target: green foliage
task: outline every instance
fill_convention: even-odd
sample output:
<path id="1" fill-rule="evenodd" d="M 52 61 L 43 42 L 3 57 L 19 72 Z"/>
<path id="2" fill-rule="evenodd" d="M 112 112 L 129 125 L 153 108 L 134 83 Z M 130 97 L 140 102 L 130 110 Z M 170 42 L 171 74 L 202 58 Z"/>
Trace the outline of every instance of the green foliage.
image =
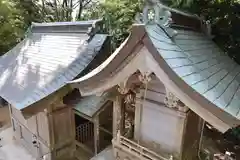
<path id="1" fill-rule="evenodd" d="M 87 10 L 85 12 L 82 16 L 86 19 L 90 19 L 103 18 L 104 27 L 104 31 L 108 33 L 112 36 L 112 48 L 115 49 L 129 34 L 129 29 L 133 23 L 136 13 L 141 12 L 143 6 L 143 1 L 141 0 L 130 0 L 132 1 L 126 0 L 105 0 L 105 1 L 101 3 L 97 3 Z"/>
<path id="2" fill-rule="evenodd" d="M 212 24 L 215 37 L 214 41 L 215 40 L 219 46 L 223 48 L 229 55 L 231 57 L 237 61 L 239 64 L 240 62 L 240 56 L 239 52 L 240 46 L 240 33 L 238 29 L 239 29 L 240 25 L 240 5 L 239 3 L 234 1 L 235 0 L 226 0 L 222 1 L 218 0 L 219 1 L 206 1 L 205 3 L 201 2 L 198 3 L 203 3 L 202 5 L 208 6 L 208 8 L 201 8 L 200 13 L 201 14 L 205 15 L 206 18 L 210 20 L 211 24 Z"/>
<path id="3" fill-rule="evenodd" d="M 20 41 L 20 36 L 21 38 L 23 34 L 23 30 L 22 29 L 24 25 L 23 20 L 24 22 L 24 18 L 23 18 L 20 10 L 16 9 L 16 4 L 8 0 L 0 0 L 0 43 L 0 54 L 2 54 L 8 51 L 9 47 L 11 47 Z"/>
<path id="4" fill-rule="evenodd" d="M 25 29 L 30 26 L 32 22 L 42 22 L 44 18 L 43 17 L 41 13 L 41 8 L 39 4 L 39 0 L 11 0 L 15 2 L 15 5 L 17 9 L 21 11 L 21 14 L 24 19 L 24 29 Z"/>
<path id="5" fill-rule="evenodd" d="M 85 20 L 90 19 L 103 18 L 104 29 L 103 32 L 106 32 L 112 35 L 112 48 L 114 49 L 129 35 L 129 29 L 133 23 L 136 13 L 141 12 L 142 10 L 144 0 L 107 0 L 103 1 L 91 0 L 45 0 L 0 0 L 0 53 L 4 53 L 21 39 L 31 22 L 40 22 L 63 21 L 71 21 L 76 17 L 73 17 L 73 11 L 77 11 L 76 16 L 77 20 Z M 210 21 L 213 27 L 213 32 L 215 36 L 215 40 L 220 47 L 229 53 L 229 55 L 237 61 L 240 62 L 240 54 L 238 53 L 240 46 L 240 33 L 238 29 L 240 25 L 240 7 L 239 0 L 160 0 L 168 5 L 182 10 L 186 10 L 195 14 L 204 15 L 206 19 Z"/>
<path id="6" fill-rule="evenodd" d="M 182 8 L 196 14 L 204 16 L 206 20 L 209 20 L 212 25 L 213 35 L 215 36 L 214 41 L 226 52 L 227 52 L 230 57 L 240 64 L 240 55 L 239 51 L 240 47 L 240 33 L 238 29 L 239 29 L 240 25 L 240 1 L 238 0 L 193 0 L 187 4 L 185 3 L 180 3 L 180 5 L 174 5 L 177 7 L 182 9 Z"/>
<path id="7" fill-rule="evenodd" d="M 215 35 L 214 41 L 236 61 L 240 64 L 240 55 L 239 51 L 240 45 L 240 32 L 237 30 L 240 26 L 240 0 L 160 0 L 164 3 L 172 7 L 187 11 L 200 16 L 204 16 L 206 20 L 209 20 L 212 25 L 213 34 Z M 104 2 L 96 5 L 86 11 L 83 17 L 86 19 L 89 19 L 103 17 L 104 22 L 105 26 L 105 30 L 113 36 L 113 49 L 117 46 L 126 38 L 128 34 L 128 30 L 131 26 L 133 22 L 136 13 L 141 11 L 143 2 L 140 0 L 107 0 Z"/>
<path id="8" fill-rule="evenodd" d="M 128 35 L 129 33 L 129 29 L 133 23 L 136 13 L 140 12 L 142 10 L 142 6 L 143 2 L 140 0 L 130 0 L 132 1 L 126 0 L 109 0 L 104 3 L 102 8 L 104 12 L 103 19 L 104 20 L 106 29 L 110 35 L 113 35 L 113 38 L 114 46 L 118 46 Z"/>
<path id="9" fill-rule="evenodd" d="M 72 21 L 73 19 L 72 13 L 74 9 L 79 9 L 81 13 L 77 13 L 78 17 L 81 17 L 82 12 L 84 11 L 84 7 L 90 4 L 92 0 L 35 0 L 0 0 L 0 55 L 5 53 L 23 38 L 25 32 L 32 22 L 44 22 L 67 21 Z"/>

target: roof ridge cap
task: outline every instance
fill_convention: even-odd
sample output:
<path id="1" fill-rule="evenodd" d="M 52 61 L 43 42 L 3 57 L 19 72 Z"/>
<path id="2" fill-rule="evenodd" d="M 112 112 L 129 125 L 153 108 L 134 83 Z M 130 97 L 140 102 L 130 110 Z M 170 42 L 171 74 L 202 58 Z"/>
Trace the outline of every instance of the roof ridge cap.
<path id="1" fill-rule="evenodd" d="M 33 22 L 31 26 L 30 25 L 31 32 L 36 33 L 83 33 L 87 34 L 90 36 L 94 35 L 99 31 L 101 27 L 100 22 L 102 22 L 102 19 L 98 19 L 94 20 L 82 21 L 62 22 L 57 22 L 41 23 L 37 23 Z"/>
<path id="2" fill-rule="evenodd" d="M 101 19 L 97 19 L 93 20 L 79 21 L 69 21 L 53 22 L 46 22 L 40 23 L 36 22 L 32 22 L 31 26 L 34 27 L 46 27 L 61 26 L 69 26 L 74 25 L 78 26 L 87 25 L 95 25 L 99 22 L 103 20 Z"/>

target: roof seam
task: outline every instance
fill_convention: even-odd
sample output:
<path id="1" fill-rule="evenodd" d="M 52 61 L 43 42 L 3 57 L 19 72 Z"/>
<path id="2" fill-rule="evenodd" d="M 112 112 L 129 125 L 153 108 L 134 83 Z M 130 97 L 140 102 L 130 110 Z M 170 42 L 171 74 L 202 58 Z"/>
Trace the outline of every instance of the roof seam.
<path id="1" fill-rule="evenodd" d="M 151 29 L 152 30 L 156 33 L 162 36 L 167 39 L 170 39 L 172 42 L 172 39 L 171 39 L 167 36 L 165 32 L 164 33 L 163 35 L 161 31 L 161 33 L 156 31 L 157 30 Z M 159 28 L 162 30 L 164 30 L 162 28 L 157 25 L 156 24 L 157 27 L 154 27 L 157 28 L 158 27 Z"/>
<path id="2" fill-rule="evenodd" d="M 240 112 L 240 108 L 239 108 L 236 114 L 236 116 L 238 116 Z"/>
<path id="3" fill-rule="evenodd" d="M 209 66 L 209 67 L 203 69 L 199 69 L 199 72 L 196 72 L 196 71 L 186 75 L 182 76 L 182 78 L 186 77 L 193 74 L 199 73 L 208 69 L 212 67 L 220 64 L 224 62 L 220 62 L 215 64 Z"/>
<path id="4" fill-rule="evenodd" d="M 148 35 L 158 41 L 171 45 L 175 46 L 175 44 L 173 43 L 171 43 L 158 39 L 155 37 L 151 35 Z"/>
<path id="5" fill-rule="evenodd" d="M 209 46 L 210 47 L 204 48 L 202 48 L 190 49 L 185 50 L 181 49 L 185 52 L 186 51 L 193 51 L 207 49 L 213 49 L 213 48 Z M 214 48 L 218 49 L 215 47 L 214 47 Z"/>
<path id="6" fill-rule="evenodd" d="M 192 84 L 190 85 L 192 86 L 197 85 L 197 84 L 206 80 L 207 80 L 221 71 L 225 69 L 226 68 L 219 68 L 218 70 L 209 76 L 204 78 L 205 79 L 203 79 Z"/>
<path id="7" fill-rule="evenodd" d="M 198 67 L 194 65 L 202 63 L 204 62 L 208 62 L 210 60 L 216 59 L 220 57 L 221 56 L 217 56 L 215 57 L 211 57 L 211 59 L 205 59 L 205 60 L 194 63 L 189 64 L 176 67 L 171 67 L 174 69 L 188 66 L 191 66 Z M 185 57 L 181 57 L 179 58 L 170 58 L 164 60 L 177 59 L 188 59 Z M 193 57 L 195 57 L 194 55 Z"/>
<path id="8" fill-rule="evenodd" d="M 189 50 L 183 50 L 177 43 L 173 41 L 175 44 L 180 50 L 180 52 L 181 52 L 185 55 L 186 55 L 187 58 L 185 59 L 187 59 L 191 62 L 193 63 L 193 62 L 185 52 L 186 51 L 191 51 Z M 162 31 L 162 28 L 158 26 L 156 27 L 159 27 Z M 172 39 L 168 37 L 171 41 Z M 182 77 L 188 76 L 186 75 Z M 194 66 L 195 67 L 197 68 L 198 67 Z M 166 33 L 165 32 L 165 34 L 166 34 Z M 158 48 L 157 47 L 157 49 L 158 49 Z M 196 49 L 195 48 L 195 50 L 196 50 Z M 200 69 L 198 69 L 198 70 L 199 70 Z M 192 74 L 192 73 L 191 72 L 191 74 Z"/>
<path id="9" fill-rule="evenodd" d="M 61 74 L 54 78 L 54 79 L 58 79 L 62 77 L 60 76 L 64 76 L 66 74 L 64 73 Z M 78 59 L 82 59 L 83 58 L 87 59 L 89 58 L 85 58 L 85 55 L 84 57 L 80 56 L 79 57 L 79 58 L 75 60 L 78 61 Z M 95 48 L 97 48 L 102 45 L 99 45 L 97 46 L 93 49 L 93 52 L 97 52 L 95 50 Z M 83 50 L 82 52 L 86 53 L 87 51 L 88 49 L 89 51 L 89 48 L 85 48 L 84 52 Z M 84 45 L 82 46 L 80 47 L 83 48 L 86 46 Z M 71 66 L 69 66 L 70 69 L 73 65 L 72 63 Z M 90 63 L 92 63 L 90 62 L 87 64 L 85 65 L 88 65 Z M 60 85 L 62 86 L 65 84 Z M 51 85 L 53 83 L 52 81 Z M 49 83 L 48 87 L 50 85 Z M 40 89 L 39 89 L 40 91 L 42 90 Z M 75 71 L 74 74 L 75 76 Z M 79 72 L 81 72 L 80 70 Z M 72 74 L 71 76 L 73 76 Z"/>
<path id="10" fill-rule="evenodd" d="M 224 78 L 228 76 L 231 72 L 229 72 L 221 78 L 216 84 L 211 87 L 206 91 L 202 94 L 205 94 L 206 93 L 218 85 Z M 235 69 L 231 70 L 234 71 L 237 67 L 236 63 L 235 66 L 231 67 Z"/>
<path id="11" fill-rule="evenodd" d="M 231 103 L 237 92 L 240 88 L 240 83 L 239 83 L 237 88 L 232 96 L 230 100 L 224 108 L 227 109 L 225 108 L 229 108 L 228 107 Z"/>
<path id="12" fill-rule="evenodd" d="M 202 94 L 207 94 L 207 92 L 211 91 L 213 89 L 218 85 L 220 84 L 218 83 L 220 83 L 228 76 L 232 73 L 234 73 L 235 70 L 238 69 L 239 66 L 235 65 L 238 67 L 235 67 L 232 71 L 228 72 L 228 74 L 221 79 L 213 88 L 209 90 Z M 232 80 L 230 80 L 230 81 L 226 87 L 227 89 L 228 87 L 235 78 L 240 72 L 240 71 L 238 72 L 236 72 L 238 73 L 234 76 Z M 225 89 L 224 88 L 224 90 L 225 90 Z"/>
<path id="13" fill-rule="evenodd" d="M 214 100 L 212 101 L 214 102 L 220 98 L 226 91 L 233 82 L 237 76 L 238 77 L 240 74 L 240 70 L 237 75 L 234 76 L 234 77 L 224 90 L 222 93 L 223 94 L 221 94 Z M 240 83 L 238 84 L 239 86 L 240 84 Z"/>

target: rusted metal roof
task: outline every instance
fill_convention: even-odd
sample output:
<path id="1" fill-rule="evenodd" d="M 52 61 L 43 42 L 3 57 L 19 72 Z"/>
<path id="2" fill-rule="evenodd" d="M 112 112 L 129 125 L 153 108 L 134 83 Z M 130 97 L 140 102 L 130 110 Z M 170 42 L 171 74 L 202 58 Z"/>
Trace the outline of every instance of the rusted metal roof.
<path id="1" fill-rule="evenodd" d="M 211 40 L 205 35 L 201 33 L 188 30 L 175 29 L 178 34 L 172 39 L 166 35 L 165 31 L 160 26 L 156 25 L 147 25 L 146 28 L 148 34 L 152 42 L 157 49 L 160 54 L 175 73 L 190 86 L 197 92 L 206 98 L 210 102 L 214 104 L 218 107 L 227 112 L 238 119 L 240 119 L 240 66 L 231 59 Z"/>
<path id="2" fill-rule="evenodd" d="M 66 82 L 72 80 L 84 70 L 99 52 L 106 39 L 107 35 L 103 34 L 99 34 L 91 35 L 89 34 L 97 21 L 85 21 L 83 22 L 61 22 L 53 23 L 33 24 L 31 28 L 30 32 L 26 38 L 11 50 L 1 57 L 0 58 L 0 96 L 2 97 L 15 107 L 20 110 L 44 98 L 64 86 Z"/>

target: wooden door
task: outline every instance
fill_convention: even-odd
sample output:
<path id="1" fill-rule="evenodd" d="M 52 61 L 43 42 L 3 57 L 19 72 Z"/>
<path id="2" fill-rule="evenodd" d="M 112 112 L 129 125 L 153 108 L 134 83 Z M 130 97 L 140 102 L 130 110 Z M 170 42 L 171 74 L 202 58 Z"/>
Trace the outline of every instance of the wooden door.
<path id="1" fill-rule="evenodd" d="M 51 142 L 54 149 L 53 155 L 51 156 L 55 157 L 52 159 L 64 159 L 68 158 L 68 159 L 72 156 L 73 156 L 75 148 L 75 124 L 73 116 L 73 112 L 71 107 L 65 106 L 66 107 L 56 110 L 49 115 L 50 124 L 51 132 Z"/>

